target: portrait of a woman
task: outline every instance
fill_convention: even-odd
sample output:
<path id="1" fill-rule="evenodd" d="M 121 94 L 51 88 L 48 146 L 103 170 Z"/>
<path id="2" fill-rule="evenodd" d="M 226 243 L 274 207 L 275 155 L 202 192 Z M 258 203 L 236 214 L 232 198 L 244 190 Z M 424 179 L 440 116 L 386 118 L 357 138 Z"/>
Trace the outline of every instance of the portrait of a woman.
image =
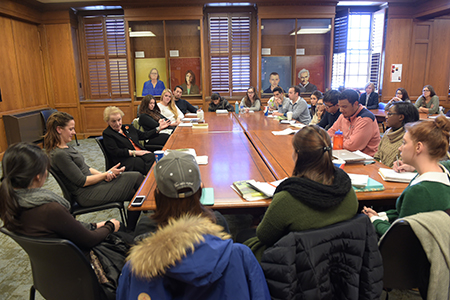
<path id="1" fill-rule="evenodd" d="M 183 90 L 183 95 L 200 94 L 200 92 L 199 87 L 195 84 L 196 82 L 196 80 L 194 72 L 192 70 L 188 70 L 185 75 L 185 83 L 181 84 L 181 86 Z"/>
<path id="2" fill-rule="evenodd" d="M 148 76 L 150 80 L 145 82 L 143 87 L 142 96 L 151 95 L 156 96 L 160 96 L 162 92 L 165 88 L 164 82 L 160 80 L 159 72 L 156 68 L 152 68 Z"/>

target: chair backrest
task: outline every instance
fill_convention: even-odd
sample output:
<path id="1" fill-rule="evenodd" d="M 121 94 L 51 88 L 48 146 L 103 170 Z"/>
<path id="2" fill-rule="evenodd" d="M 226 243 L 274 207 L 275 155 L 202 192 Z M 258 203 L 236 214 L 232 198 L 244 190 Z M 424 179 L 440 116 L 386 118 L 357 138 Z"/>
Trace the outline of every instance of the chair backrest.
<path id="1" fill-rule="evenodd" d="M 372 224 L 367 216 L 360 214 L 351 219 L 321 228 L 296 232 L 291 232 L 283 237 L 272 246 L 264 251 L 261 261 L 261 266 L 265 274 L 272 299 L 361 299 L 368 295 L 373 295 L 374 299 L 380 296 L 382 291 L 382 265 L 381 256 L 378 250 L 376 234 Z"/>
<path id="2" fill-rule="evenodd" d="M 55 238 L 41 238 L 21 236 L 11 232 L 4 228 L 0 228 L 1 232 L 9 236 L 17 242 L 27 253 L 29 257 L 32 270 L 34 288 L 38 290 L 43 297 L 48 300 L 61 300 L 59 299 L 72 300 L 78 299 L 91 300 L 106 299 L 106 296 L 89 262 L 77 246 L 68 240 Z"/>
<path id="3" fill-rule="evenodd" d="M 63 193 L 64 198 L 69 201 L 72 206 L 74 202 L 71 195 L 69 191 L 55 169 L 51 168 L 50 167 L 49 171 L 52 176 L 53 176 L 60 187 Z"/>
<path id="4" fill-rule="evenodd" d="M 430 265 L 425 252 L 419 240 L 412 229 L 409 223 L 405 220 L 400 220 L 391 226 L 380 241 L 379 247 L 383 260 L 384 273 L 383 282 L 385 288 L 394 288 L 399 289 L 418 288 L 422 292 L 427 290 L 430 269 Z"/>
<path id="5" fill-rule="evenodd" d="M 105 170 L 108 170 L 113 167 L 112 162 L 112 160 L 105 149 L 104 145 L 103 136 L 100 136 L 95 138 L 96 141 L 104 156 L 105 162 Z"/>
<path id="6" fill-rule="evenodd" d="M 41 113 L 43 119 L 45 131 L 46 131 L 47 127 L 46 128 L 48 118 L 54 113 L 57 112 L 57 109 L 49 109 L 45 110 L 42 110 Z"/>

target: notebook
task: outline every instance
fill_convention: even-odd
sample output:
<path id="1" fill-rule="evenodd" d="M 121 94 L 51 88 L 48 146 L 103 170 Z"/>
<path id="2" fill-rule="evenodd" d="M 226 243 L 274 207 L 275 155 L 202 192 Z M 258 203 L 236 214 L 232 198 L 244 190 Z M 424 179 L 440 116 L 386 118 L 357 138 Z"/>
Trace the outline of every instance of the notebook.
<path id="1" fill-rule="evenodd" d="M 417 174 L 416 172 L 404 172 L 398 173 L 396 172 L 392 169 L 383 168 L 379 168 L 379 172 L 378 172 L 384 181 L 388 181 L 405 183 L 409 183 Z"/>
<path id="2" fill-rule="evenodd" d="M 214 205 L 214 189 L 212 188 L 203 188 L 202 191 L 202 195 L 200 199 L 201 204 L 204 205 Z"/>
<path id="3" fill-rule="evenodd" d="M 385 189 L 383 184 L 369 177 L 368 180 L 368 182 L 366 186 L 361 188 L 356 188 L 358 187 L 353 186 L 354 191 L 357 192 L 364 192 L 377 191 L 381 191 Z"/>

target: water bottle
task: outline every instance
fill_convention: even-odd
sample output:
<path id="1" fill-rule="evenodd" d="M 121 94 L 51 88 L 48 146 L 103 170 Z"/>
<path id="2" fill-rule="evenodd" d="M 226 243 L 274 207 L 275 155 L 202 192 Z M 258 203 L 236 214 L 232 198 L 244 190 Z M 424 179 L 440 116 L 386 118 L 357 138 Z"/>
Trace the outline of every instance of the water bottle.
<path id="1" fill-rule="evenodd" d="M 239 104 L 237 100 L 235 103 L 235 113 L 238 114 L 239 114 Z"/>
<path id="2" fill-rule="evenodd" d="M 199 109 L 197 112 L 197 118 L 199 119 L 198 122 L 202 122 L 204 118 L 204 113 L 202 109 Z"/>
<path id="3" fill-rule="evenodd" d="M 337 130 L 339 131 L 336 131 L 334 136 L 333 139 L 333 150 L 342 150 L 343 148 L 343 132 L 341 130 Z"/>
<path id="4" fill-rule="evenodd" d="M 243 105 L 240 106 L 240 111 L 241 113 L 245 113 L 245 110 Z"/>

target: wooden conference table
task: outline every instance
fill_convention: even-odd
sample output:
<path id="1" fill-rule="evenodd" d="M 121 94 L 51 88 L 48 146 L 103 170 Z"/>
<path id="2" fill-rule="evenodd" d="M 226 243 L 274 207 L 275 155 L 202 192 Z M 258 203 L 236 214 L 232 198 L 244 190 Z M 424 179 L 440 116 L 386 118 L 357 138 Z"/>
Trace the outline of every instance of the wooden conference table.
<path id="1" fill-rule="evenodd" d="M 205 120 L 209 128 L 201 129 L 195 129 L 191 127 L 178 127 L 171 136 L 163 149 L 195 148 L 197 155 L 208 155 L 208 164 L 199 166 L 204 186 L 214 188 L 215 203 L 211 208 L 227 213 L 251 209 L 266 208 L 270 203 L 270 199 L 257 201 L 247 201 L 241 198 L 230 186 L 236 181 L 253 179 L 257 181 L 272 181 L 288 177 L 292 172 L 294 164 L 292 157 L 292 141 L 293 135 L 281 136 L 272 135 L 271 131 L 287 129 L 289 125 L 280 123 L 272 118 L 267 117 L 261 112 L 243 114 L 237 115 L 233 113 L 221 115 L 205 112 Z M 375 192 L 360 192 L 356 195 L 363 205 L 392 205 L 408 184 L 384 182 L 378 174 L 378 167 L 386 167 L 377 162 L 371 165 L 355 164 L 349 164 L 344 167 L 345 171 L 349 173 L 365 174 L 385 185 L 385 191 Z M 129 207 L 130 210 L 155 210 L 154 193 L 156 185 L 152 168 L 135 195 L 145 195 L 146 199 L 141 207 Z"/>

